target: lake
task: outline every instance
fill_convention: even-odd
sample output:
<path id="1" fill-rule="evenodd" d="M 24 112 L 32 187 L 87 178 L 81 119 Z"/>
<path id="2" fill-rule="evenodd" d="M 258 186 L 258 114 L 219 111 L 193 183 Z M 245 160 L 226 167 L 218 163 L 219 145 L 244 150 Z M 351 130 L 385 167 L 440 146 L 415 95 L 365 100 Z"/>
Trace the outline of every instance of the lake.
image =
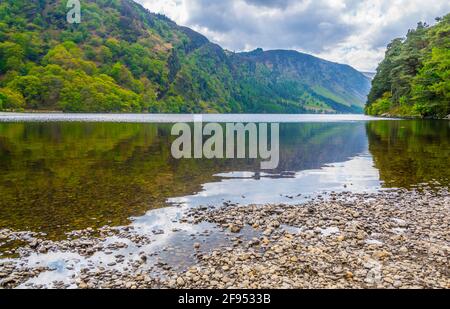
<path id="1" fill-rule="evenodd" d="M 450 176 L 450 121 L 388 120 L 355 115 L 202 115 L 203 122 L 280 122 L 280 165 L 275 171 L 260 171 L 258 161 L 249 159 L 223 160 L 192 159 L 176 160 L 171 157 L 171 123 L 182 121 L 190 122 L 194 119 L 192 115 L 128 115 L 10 114 L 2 113 L 0 118 L 0 227 L 19 231 L 36 231 L 46 233 L 50 239 L 63 239 L 67 232 L 91 227 L 96 228 L 106 225 L 117 226 L 133 223 L 165 228 L 157 209 L 179 209 L 174 206 L 221 205 L 225 202 L 242 204 L 299 203 L 322 192 L 339 191 L 359 192 L 393 188 L 410 188 L 422 183 L 448 185 Z"/>

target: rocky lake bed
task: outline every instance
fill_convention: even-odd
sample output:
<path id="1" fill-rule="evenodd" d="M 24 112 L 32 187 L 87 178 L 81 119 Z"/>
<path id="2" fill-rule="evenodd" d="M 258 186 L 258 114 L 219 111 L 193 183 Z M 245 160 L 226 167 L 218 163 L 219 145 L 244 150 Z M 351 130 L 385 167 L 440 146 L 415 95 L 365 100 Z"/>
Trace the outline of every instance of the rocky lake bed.
<path id="1" fill-rule="evenodd" d="M 166 232 L 157 230 L 143 234 L 132 225 L 123 227 L 105 227 L 98 230 L 88 229 L 67 234 L 67 239 L 58 241 L 47 240 L 41 233 L 19 232 L 4 229 L 0 231 L 1 246 L 16 244 L 16 247 L 4 252 L 0 260 L 0 284 L 2 288 L 208 288 L 417 288 L 450 288 L 450 195 L 447 187 L 432 188 L 426 186 L 408 190 L 404 189 L 381 190 L 375 193 L 325 192 L 300 205 L 251 205 L 225 204 L 219 207 L 197 207 L 187 210 L 178 222 L 190 226 L 208 224 L 209 228 L 200 233 L 190 235 L 184 254 L 191 258 L 181 268 L 164 260 L 177 248 L 148 249 L 154 238 Z M 45 263 L 45 256 L 60 256 L 59 263 Z M 224 239 L 218 243 L 217 235 Z M 179 233 L 175 228 L 172 233 Z"/>

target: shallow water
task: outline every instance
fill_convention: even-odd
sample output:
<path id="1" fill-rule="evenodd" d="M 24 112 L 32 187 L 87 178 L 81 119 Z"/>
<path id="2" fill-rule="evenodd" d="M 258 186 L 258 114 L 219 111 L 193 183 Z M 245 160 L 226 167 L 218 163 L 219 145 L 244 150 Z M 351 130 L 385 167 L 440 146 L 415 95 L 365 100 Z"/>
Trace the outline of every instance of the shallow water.
<path id="1" fill-rule="evenodd" d="M 164 115 L 88 115 L 38 114 L 24 115 L 0 114 L 0 228 L 8 228 L 18 231 L 37 231 L 46 233 L 51 239 L 64 239 L 67 232 L 92 227 L 131 225 L 139 233 L 152 236 L 152 242 L 142 247 L 137 246 L 127 239 L 108 238 L 107 243 L 123 242 L 129 245 L 109 256 L 100 251 L 87 259 L 73 252 L 36 254 L 26 260 L 26 266 L 47 266 L 54 269 L 26 282 L 46 284 L 55 281 L 70 282 L 70 277 L 84 267 L 105 267 L 118 253 L 126 257 L 124 261 L 115 265 L 115 269 L 123 269 L 142 252 L 149 255 L 158 252 L 157 260 L 162 260 L 178 268 L 184 268 L 194 262 L 193 242 L 201 242 L 204 251 L 231 240 L 225 233 L 211 224 L 192 225 L 178 221 L 192 206 L 219 206 L 236 203 L 247 205 L 273 203 L 298 204 L 321 194 L 325 196 L 332 191 L 371 192 L 387 188 L 412 187 L 422 183 L 448 185 L 450 176 L 448 161 L 450 154 L 450 121 L 422 121 L 382 120 L 363 116 L 271 115 L 214 115 L 201 117 Z M 177 121 L 200 121 L 231 121 L 280 122 L 280 165 L 276 170 L 260 171 L 257 160 L 176 160 L 171 157 L 170 146 L 173 139 L 170 135 L 171 123 Z M 250 228 L 242 233 L 249 239 L 257 235 Z M 163 230 L 163 234 L 153 235 L 157 230 Z M 24 262 L 12 258 L 15 263 Z M 337 231 L 322 231 L 329 234 Z"/>
<path id="2" fill-rule="evenodd" d="M 165 207 L 171 204 L 200 205 L 219 205 L 226 201 L 244 204 L 284 203 L 297 203 L 322 191 L 353 191 L 376 190 L 380 188 L 408 187 L 435 179 L 446 185 L 450 176 L 448 161 L 450 154 L 450 121 L 418 121 L 385 120 L 357 115 L 132 115 L 0 114 L 0 228 L 46 232 L 50 238 L 62 238 L 66 232 L 92 227 L 124 225 L 130 223 L 130 218 L 144 216 L 149 210 Z M 170 135 L 171 122 L 182 119 L 190 120 L 206 121 L 286 121 L 280 125 L 280 165 L 275 171 L 260 171 L 258 160 L 193 160 L 176 160 L 171 157 L 170 148 L 173 139 Z"/>

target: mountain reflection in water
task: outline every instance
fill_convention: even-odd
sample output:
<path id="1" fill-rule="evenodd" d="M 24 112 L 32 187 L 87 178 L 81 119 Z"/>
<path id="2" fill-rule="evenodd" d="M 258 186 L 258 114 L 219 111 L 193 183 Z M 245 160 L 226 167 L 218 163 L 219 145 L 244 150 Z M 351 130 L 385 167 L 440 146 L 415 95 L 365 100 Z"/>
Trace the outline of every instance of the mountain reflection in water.
<path id="1" fill-rule="evenodd" d="M 47 232 L 51 238 L 62 238 L 65 232 L 92 227 L 128 224 L 130 218 L 144 215 L 149 210 L 167 206 L 169 202 L 195 205 L 221 203 L 230 199 L 240 203 L 297 202 L 303 197 L 324 190 L 352 190 L 359 191 L 387 187 L 406 187 L 435 179 L 448 185 L 449 171 L 448 167 L 450 131 L 448 122 L 416 121 L 341 121 L 285 123 L 280 124 L 280 164 L 277 170 L 260 172 L 258 160 L 194 160 L 176 160 L 171 157 L 170 147 L 174 137 L 170 136 L 171 125 L 163 123 L 56 122 L 34 122 L 0 123 L 0 228 Z"/>

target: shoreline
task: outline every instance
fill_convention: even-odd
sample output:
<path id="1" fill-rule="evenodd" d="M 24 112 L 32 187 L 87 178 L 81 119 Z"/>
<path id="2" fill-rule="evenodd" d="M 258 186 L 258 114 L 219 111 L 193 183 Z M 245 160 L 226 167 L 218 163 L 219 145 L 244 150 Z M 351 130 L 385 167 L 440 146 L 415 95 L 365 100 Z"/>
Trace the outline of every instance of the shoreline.
<path id="1" fill-rule="evenodd" d="M 272 115 L 358 115 L 377 118 L 391 119 L 412 120 L 450 120 L 450 114 L 442 118 L 434 117 L 432 116 L 424 117 L 416 115 L 398 115 L 386 113 L 381 115 L 370 115 L 363 113 L 355 113 L 351 114 L 347 113 L 290 113 L 244 113 L 202 113 L 202 115 Z M 129 113 L 121 112 L 67 112 L 55 110 L 34 110 L 12 111 L 0 111 L 0 117 L 2 114 L 7 115 L 15 115 L 13 114 L 22 115 L 29 114 L 40 115 L 44 114 L 67 115 L 84 115 L 88 114 L 95 115 L 161 115 L 191 115 L 193 114 L 173 113 L 155 113 L 143 112 L 139 113 L 127 112 Z"/>
<path id="2" fill-rule="evenodd" d="M 375 193 L 354 194 L 349 192 L 320 195 L 300 206 L 276 205 L 250 206 L 232 205 L 214 208 L 203 207 L 191 209 L 180 221 L 193 225 L 198 225 L 207 222 L 222 230 L 229 243 L 217 244 L 207 236 L 203 241 L 193 240 L 191 253 L 196 260 L 184 270 L 176 270 L 159 258 L 159 252 L 133 254 L 125 268 L 118 269 L 117 265 L 126 258 L 115 251 L 128 246 L 124 239 L 141 246 L 153 242 L 152 235 L 141 235 L 129 227 L 104 228 L 97 231 L 89 230 L 74 232 L 71 240 L 56 242 L 39 240 L 40 235 L 29 233 L 16 233 L 4 230 L 0 231 L 0 242 L 13 238 L 29 243 L 18 251 L 20 259 L 0 260 L 0 285 L 5 288 L 146 288 L 294 288 L 450 288 L 449 254 L 450 242 L 448 227 L 450 223 L 450 194 L 447 186 L 434 191 L 428 188 L 388 190 Z M 83 265 L 75 270 L 73 278 L 42 284 L 34 284 L 31 279 L 53 271 L 44 265 L 30 268 L 26 260 L 38 254 L 61 251 L 76 252 L 84 257 L 107 252 L 112 261 L 102 266 Z M 117 243 L 107 243 L 108 238 L 118 239 Z"/>
<path id="3" fill-rule="evenodd" d="M 367 115 L 366 113 L 366 116 L 378 117 L 379 118 L 392 119 L 411 120 L 450 120 L 450 115 L 446 115 L 448 116 L 442 118 L 430 116 L 424 117 L 416 115 L 417 116 L 412 115 L 408 116 L 402 115 L 392 115 L 388 113 L 387 114 L 377 115 Z"/>
<path id="4" fill-rule="evenodd" d="M 262 231 L 262 237 L 247 243 L 238 241 L 232 250 L 218 251 L 204 258 L 198 266 L 192 269 L 194 273 L 208 274 L 208 270 L 216 269 L 212 280 L 194 281 L 194 288 L 226 287 L 249 288 L 368 288 L 450 288 L 449 254 L 450 246 L 448 234 L 450 223 L 450 203 L 448 189 L 435 194 L 427 190 L 422 193 L 401 190 L 374 194 L 334 194 L 329 201 L 318 200 L 309 202 L 301 207 L 281 205 L 274 205 L 230 208 L 208 211 L 195 209 L 191 214 L 192 222 L 210 221 L 236 232 L 246 224 Z M 189 282 L 193 275 L 189 272 L 182 276 L 182 281 Z M 225 284 L 216 283 L 221 277 Z M 229 279 L 235 285 L 228 285 Z"/>

